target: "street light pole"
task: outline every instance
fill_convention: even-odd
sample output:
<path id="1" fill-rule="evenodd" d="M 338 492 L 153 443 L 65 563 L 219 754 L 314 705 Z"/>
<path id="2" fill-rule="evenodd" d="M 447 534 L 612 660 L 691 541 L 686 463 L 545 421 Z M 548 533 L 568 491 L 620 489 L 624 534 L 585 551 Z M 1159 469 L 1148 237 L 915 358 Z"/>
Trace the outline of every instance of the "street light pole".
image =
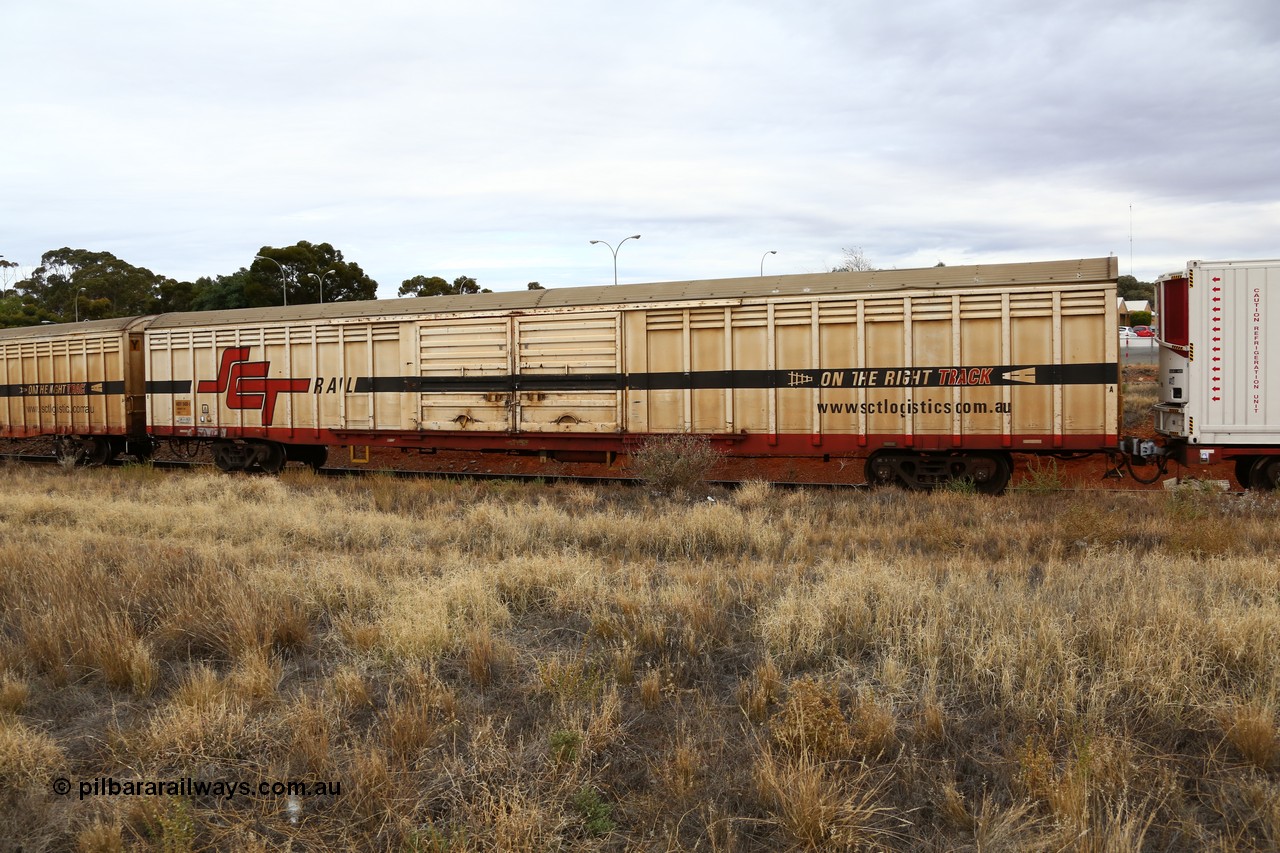
<path id="1" fill-rule="evenodd" d="M 75 312 L 75 322 L 79 323 L 79 311 L 78 313 L 80 293 L 83 293 L 84 287 L 78 288 L 76 293 L 74 306 Z"/>
<path id="2" fill-rule="evenodd" d="M 760 264 L 760 276 L 763 277 L 763 268 L 764 262 L 768 255 L 776 255 L 778 251 L 774 250 L 770 250 L 765 252 L 761 259 Z"/>
<path id="3" fill-rule="evenodd" d="M 625 238 L 619 242 L 616 248 L 607 242 L 598 240 L 590 240 L 590 244 L 602 244 L 609 248 L 613 256 L 614 274 L 614 285 L 617 286 L 617 254 L 623 244 L 628 240 L 639 240 L 641 235 L 637 234 Z"/>
<path id="4" fill-rule="evenodd" d="M 331 269 L 320 275 L 313 273 L 307 273 L 308 277 L 315 279 L 319 286 L 319 300 L 322 305 L 324 301 L 323 294 L 323 283 L 325 278 L 337 272 L 336 267 L 335 269 Z"/>
<path id="5" fill-rule="evenodd" d="M 258 254 L 260 255 L 255 255 L 255 259 L 267 260 L 277 265 L 280 270 L 282 281 L 282 290 L 284 307 L 287 307 L 287 281 L 285 272 L 283 267 L 277 260 Z"/>

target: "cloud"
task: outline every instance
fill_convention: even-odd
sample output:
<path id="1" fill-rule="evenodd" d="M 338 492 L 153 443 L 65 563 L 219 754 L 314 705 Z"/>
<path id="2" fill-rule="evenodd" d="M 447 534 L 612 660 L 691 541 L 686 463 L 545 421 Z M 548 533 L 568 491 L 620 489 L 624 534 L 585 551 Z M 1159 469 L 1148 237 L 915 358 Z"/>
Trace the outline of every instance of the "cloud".
<path id="1" fill-rule="evenodd" d="M 839 262 L 842 247 L 861 246 L 881 266 L 1127 254 L 1132 205 L 1136 272 L 1151 276 L 1199 255 L 1275 255 L 1280 175 L 1273 152 L 1280 106 L 1280 24 L 1263 2 L 1022 3 L 724 2 L 601 7 L 583 2 L 442 4 L 407 2 L 186 5 L 132 0 L 119 4 L 13 4 L 3 12 L 7 31 L 28 33 L 0 53 L 0 74 L 27 82 L 13 93 L 0 146 L 0 173 L 9 196 L 0 215 L 1 253 L 30 265 L 46 250 L 69 244 L 110 251 L 133 263 L 184 279 L 235 271 L 262 245 L 329 241 L 381 282 L 384 297 L 414 274 L 473 275 L 489 287 L 522 288 L 529 279 L 564 287 L 612 278 L 612 258 L 587 240 L 645 234 L 619 252 L 619 276 L 630 281 L 752 274 L 766 250 L 770 272 L 813 272 Z"/>

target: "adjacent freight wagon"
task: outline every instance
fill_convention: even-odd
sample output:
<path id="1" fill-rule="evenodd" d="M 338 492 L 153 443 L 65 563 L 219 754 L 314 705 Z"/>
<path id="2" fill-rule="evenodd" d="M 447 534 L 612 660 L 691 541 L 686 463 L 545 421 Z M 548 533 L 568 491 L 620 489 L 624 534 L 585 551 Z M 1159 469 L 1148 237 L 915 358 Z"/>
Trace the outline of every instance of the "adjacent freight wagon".
<path id="1" fill-rule="evenodd" d="M 39 339 L 75 351 L 88 345 L 88 333 L 117 335 L 121 361 L 101 364 L 69 357 L 61 367 L 19 361 L 9 367 L 9 383 L 25 406 L 75 406 L 72 382 L 128 383 L 145 373 L 146 434 L 157 440 L 208 443 L 220 468 L 276 471 L 289 459 L 319 465 L 329 445 L 546 453 L 565 459 L 605 458 L 632 450 L 652 434 L 693 433 L 708 436 L 726 453 L 743 456 L 861 457 L 873 480 L 926 487 L 964 476 L 994 492 L 1008 483 L 1012 453 L 1090 452 L 1117 446 L 1119 412 L 1114 258 L 1090 260 L 698 281 L 165 315 L 89 330 L 90 323 L 5 333 L 21 348 Z M 95 447 L 99 432 L 126 438 L 137 435 L 135 387 L 117 395 L 136 419 L 99 424 L 70 418 L 23 419 L 11 401 L 5 435 L 54 434 Z"/>
<path id="2" fill-rule="evenodd" d="M 151 447 L 147 432 L 142 328 L 147 318 L 128 318 L 0 330 L 0 436 L 15 438 L 52 437 L 61 456 L 99 465 L 121 452 L 145 453 Z"/>
<path id="3" fill-rule="evenodd" d="M 1280 396 L 1271 369 L 1280 369 L 1280 277 L 1280 261 L 1254 261 L 1190 262 L 1185 272 L 1163 277 L 1157 284 L 1160 355 L 1159 359 L 1160 401 L 1156 407 L 1155 429 L 1164 439 L 1163 446 L 1149 450 L 1153 456 L 1170 456 L 1187 465 L 1225 460 L 1234 461 L 1237 481 L 1243 486 L 1264 489 L 1280 488 Z"/>

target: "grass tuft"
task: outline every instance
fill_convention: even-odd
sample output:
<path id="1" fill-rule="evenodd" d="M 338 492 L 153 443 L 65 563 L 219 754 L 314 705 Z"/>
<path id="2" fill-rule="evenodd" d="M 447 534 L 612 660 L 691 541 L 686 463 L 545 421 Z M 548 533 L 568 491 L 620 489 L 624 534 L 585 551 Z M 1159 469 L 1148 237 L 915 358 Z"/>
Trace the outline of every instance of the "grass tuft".
<path id="1" fill-rule="evenodd" d="M 292 470 L 279 480 L 104 468 L 74 472 L 9 467 L 0 481 L 0 805 L 4 840 L 28 850 L 371 849 L 1046 850 L 1277 849 L 1280 845 L 1279 641 L 1277 504 L 1272 495 L 1226 496 L 1213 491 L 1110 493 L 1025 489 L 976 505 L 969 494 L 782 490 L 751 482 L 711 503 L 639 489 L 318 477 Z M 284 797 L 53 797 L 49 782 L 57 777 L 339 782 L 341 791 L 291 804 Z"/>
<path id="2" fill-rule="evenodd" d="M 631 456 L 631 466 L 638 477 L 661 494 L 687 494 L 705 487 L 706 481 L 721 456 L 707 437 L 688 434 L 674 434 L 651 437 Z"/>

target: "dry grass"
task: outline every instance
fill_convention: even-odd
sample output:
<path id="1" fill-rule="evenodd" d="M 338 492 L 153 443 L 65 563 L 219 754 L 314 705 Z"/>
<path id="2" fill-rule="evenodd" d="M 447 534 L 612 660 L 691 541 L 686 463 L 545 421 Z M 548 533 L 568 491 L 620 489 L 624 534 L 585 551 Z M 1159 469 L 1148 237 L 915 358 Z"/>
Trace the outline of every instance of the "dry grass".
<path id="1" fill-rule="evenodd" d="M 280 480 L 195 473 L 7 468 L 0 484 L 0 778 L 0 837 L 25 850 L 213 849 L 588 850 L 968 849 L 995 850 L 1275 849 L 1280 843 L 1280 606 L 1278 496 L 1144 493 L 978 495 L 780 491 L 758 482 L 704 504 L 628 489 L 370 479 L 333 481 L 294 471 Z M 185 778 L 258 783 L 295 779 L 341 784 L 323 796 L 76 796 L 82 781 Z M 70 797 L 52 792 L 57 777 L 72 781 Z"/>
<path id="2" fill-rule="evenodd" d="M 679 495 L 703 488 L 709 475 L 722 456 L 705 436 L 685 434 L 651 436 L 631 457 L 631 466 L 639 478 L 661 493 Z"/>
<path id="3" fill-rule="evenodd" d="M 1136 378 L 1132 381 L 1126 380 L 1123 386 L 1123 426 L 1125 430 L 1134 430 L 1150 426 L 1152 417 L 1152 409 L 1159 401 L 1159 388 L 1155 381 L 1144 381 L 1145 377 Z"/>

